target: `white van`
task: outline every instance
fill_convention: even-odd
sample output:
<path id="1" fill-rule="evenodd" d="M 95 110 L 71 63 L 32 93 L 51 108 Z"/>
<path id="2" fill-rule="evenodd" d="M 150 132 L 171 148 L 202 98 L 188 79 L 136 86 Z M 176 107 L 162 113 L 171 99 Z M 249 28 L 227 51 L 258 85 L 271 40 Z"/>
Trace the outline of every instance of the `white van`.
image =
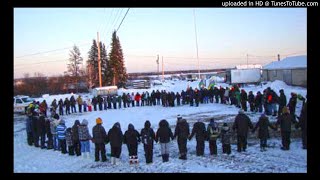
<path id="1" fill-rule="evenodd" d="M 30 96 L 26 96 L 20 95 L 19 96 L 15 96 L 14 99 L 13 106 L 14 104 L 14 113 L 25 113 L 26 109 L 27 106 L 32 102 L 33 102 L 34 99 L 29 97 Z"/>

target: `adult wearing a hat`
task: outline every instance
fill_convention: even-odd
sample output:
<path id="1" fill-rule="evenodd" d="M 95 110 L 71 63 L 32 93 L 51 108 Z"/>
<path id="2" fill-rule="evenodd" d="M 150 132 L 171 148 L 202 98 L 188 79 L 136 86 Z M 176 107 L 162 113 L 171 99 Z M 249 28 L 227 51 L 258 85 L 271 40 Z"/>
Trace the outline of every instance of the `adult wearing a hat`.
<path id="1" fill-rule="evenodd" d="M 123 138 L 123 134 L 121 130 L 120 123 L 118 122 L 116 122 L 113 126 L 108 132 L 108 140 L 110 141 L 111 153 L 111 163 L 115 165 L 117 165 L 120 163 L 120 159 L 119 159 L 121 154 L 122 148 Z"/>
<path id="2" fill-rule="evenodd" d="M 103 126 L 102 125 L 102 120 L 99 116 L 96 120 L 96 125 L 93 127 L 92 132 L 93 136 L 92 140 L 95 145 L 95 160 L 96 162 L 100 160 L 100 154 L 101 156 L 102 162 L 104 162 L 107 160 L 106 156 L 105 143 L 107 140 L 107 135 L 105 130 Z"/>
<path id="3" fill-rule="evenodd" d="M 284 90 L 282 88 L 279 92 L 280 94 L 278 103 L 279 103 L 278 115 L 279 117 L 282 113 L 283 106 L 284 108 L 287 104 L 287 102 L 286 95 L 284 94 Z"/>
<path id="4" fill-rule="evenodd" d="M 296 119 L 295 113 L 296 109 L 297 99 L 297 94 L 293 92 L 291 94 L 291 99 L 290 97 L 289 102 L 287 106 L 288 106 L 289 110 L 290 113 L 293 119 Z"/>
<path id="5" fill-rule="evenodd" d="M 282 111 L 283 111 L 281 117 L 280 115 L 276 123 L 276 129 L 278 129 L 279 124 L 280 126 L 280 128 L 282 140 L 282 145 L 281 149 L 284 150 L 289 150 L 290 148 L 290 143 L 291 143 L 290 139 L 291 131 L 291 127 L 292 123 L 296 123 L 295 119 L 290 114 L 290 112 L 287 107 L 284 107 Z"/>
<path id="6" fill-rule="evenodd" d="M 178 137 L 177 140 L 180 155 L 179 159 L 186 160 L 187 158 L 187 141 L 189 134 L 190 136 L 189 125 L 185 119 L 181 119 L 183 118 L 179 115 L 177 117 L 177 123 L 174 134 L 174 138 Z"/>
<path id="7" fill-rule="evenodd" d="M 235 120 L 233 126 L 233 131 L 234 129 L 237 133 L 237 152 L 246 151 L 247 145 L 247 137 L 249 128 L 252 129 L 254 128 L 250 119 L 244 112 L 242 109 L 240 109 L 238 114 L 235 118 Z"/>

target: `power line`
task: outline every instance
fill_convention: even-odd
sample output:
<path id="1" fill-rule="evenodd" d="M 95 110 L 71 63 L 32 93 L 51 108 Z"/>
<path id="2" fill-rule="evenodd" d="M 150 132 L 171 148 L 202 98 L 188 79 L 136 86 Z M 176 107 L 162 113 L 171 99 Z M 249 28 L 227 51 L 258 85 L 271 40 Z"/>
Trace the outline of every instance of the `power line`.
<path id="1" fill-rule="evenodd" d="M 122 23 L 130 9 L 129 7 L 128 9 L 120 24 L 117 29 L 117 31 L 118 31 L 122 24 Z"/>
<path id="2" fill-rule="evenodd" d="M 52 52 L 59 51 L 72 48 L 74 47 L 72 46 L 63 48 L 59 49 L 56 49 L 48 51 L 38 52 L 39 53 L 28 54 L 16 57 L 15 56 L 16 59 L 29 56 L 33 56 L 41 54 L 49 53 Z M 80 47 L 91 43 L 84 43 L 86 44 L 78 45 L 78 47 Z"/>

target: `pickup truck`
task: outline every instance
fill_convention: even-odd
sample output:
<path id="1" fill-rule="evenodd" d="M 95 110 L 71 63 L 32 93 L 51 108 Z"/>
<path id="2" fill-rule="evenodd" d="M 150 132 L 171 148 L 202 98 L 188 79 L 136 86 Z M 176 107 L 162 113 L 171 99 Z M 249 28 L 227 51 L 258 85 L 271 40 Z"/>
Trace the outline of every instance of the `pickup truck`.
<path id="1" fill-rule="evenodd" d="M 30 96 L 26 96 L 21 95 L 17 96 L 14 96 L 14 103 L 13 101 L 14 108 L 14 113 L 23 113 L 23 115 L 26 111 L 27 106 L 32 102 L 33 102 L 34 99 L 29 97 Z"/>

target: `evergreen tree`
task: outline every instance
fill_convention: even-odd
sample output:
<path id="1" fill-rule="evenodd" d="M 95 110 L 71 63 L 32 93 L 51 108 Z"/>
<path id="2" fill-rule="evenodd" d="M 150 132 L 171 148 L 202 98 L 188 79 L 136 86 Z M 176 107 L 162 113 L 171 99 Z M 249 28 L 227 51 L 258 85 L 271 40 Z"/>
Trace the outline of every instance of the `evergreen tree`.
<path id="1" fill-rule="evenodd" d="M 78 90 L 78 86 L 79 74 L 80 69 L 79 65 L 82 64 L 83 60 L 83 57 L 82 59 L 81 54 L 79 49 L 75 44 L 70 52 L 69 57 L 68 71 L 73 78 L 75 82 L 76 86 L 76 90 Z"/>
<path id="2" fill-rule="evenodd" d="M 87 68 L 87 72 L 89 84 L 91 86 L 97 86 L 99 85 L 98 68 L 98 49 L 97 44 L 95 38 L 89 52 L 88 53 Z"/>
<path id="3" fill-rule="evenodd" d="M 108 70 L 110 73 L 110 78 L 112 78 L 113 85 L 117 85 L 119 87 L 124 87 L 126 83 L 128 75 L 127 74 L 126 69 L 124 65 L 124 61 L 123 54 L 119 39 L 116 34 L 116 31 L 114 31 L 112 37 L 111 50 L 109 54 L 109 63 Z"/>

